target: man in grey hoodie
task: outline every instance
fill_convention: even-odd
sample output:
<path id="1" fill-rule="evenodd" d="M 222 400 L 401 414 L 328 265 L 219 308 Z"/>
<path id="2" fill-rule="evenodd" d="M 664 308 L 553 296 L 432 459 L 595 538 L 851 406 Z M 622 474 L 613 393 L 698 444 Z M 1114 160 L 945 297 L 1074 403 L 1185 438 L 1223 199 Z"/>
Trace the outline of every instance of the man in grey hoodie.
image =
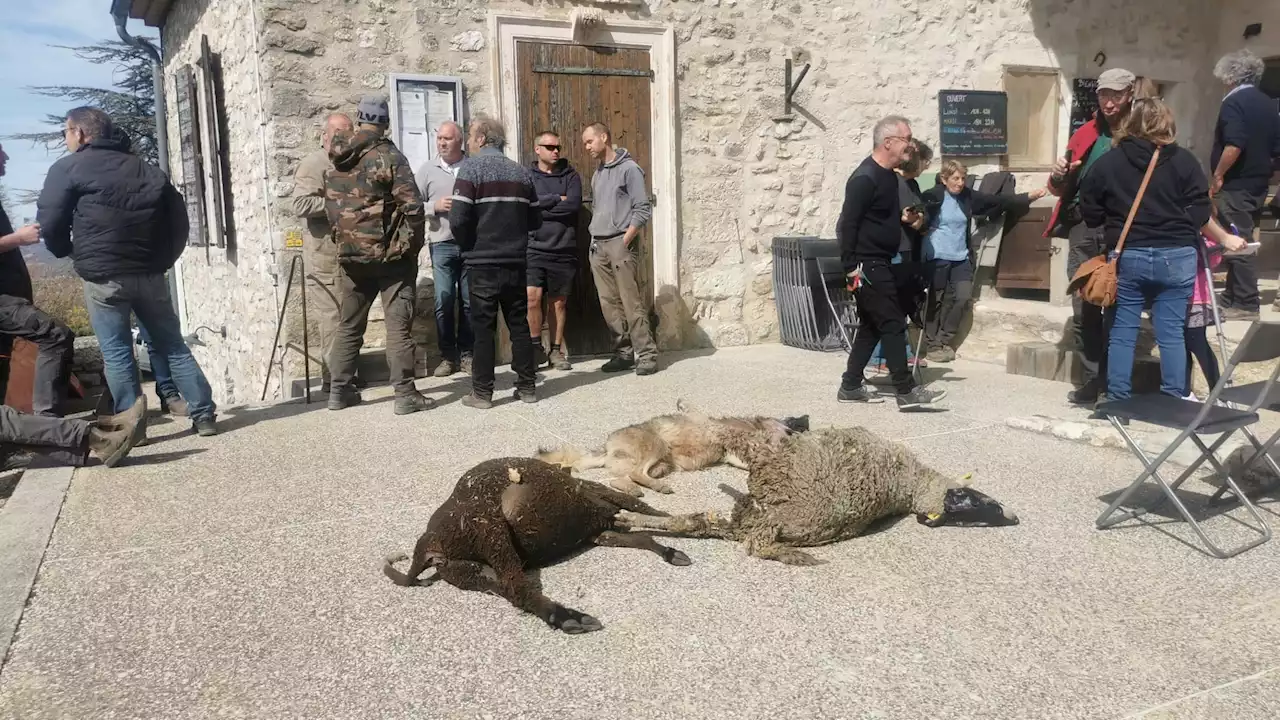
<path id="1" fill-rule="evenodd" d="M 657 371 L 657 348 L 650 330 L 648 301 L 639 281 L 639 247 L 636 241 L 641 229 L 650 219 L 652 212 L 642 170 L 623 148 L 612 147 L 610 131 L 602 123 L 594 123 L 582 131 L 585 149 L 599 162 L 592 177 L 592 219 L 589 226 L 591 237 L 590 256 L 593 275 L 601 303 L 602 313 L 614 336 L 615 355 L 601 367 L 604 372 L 618 372 L 634 367 L 637 375 L 648 375 Z"/>

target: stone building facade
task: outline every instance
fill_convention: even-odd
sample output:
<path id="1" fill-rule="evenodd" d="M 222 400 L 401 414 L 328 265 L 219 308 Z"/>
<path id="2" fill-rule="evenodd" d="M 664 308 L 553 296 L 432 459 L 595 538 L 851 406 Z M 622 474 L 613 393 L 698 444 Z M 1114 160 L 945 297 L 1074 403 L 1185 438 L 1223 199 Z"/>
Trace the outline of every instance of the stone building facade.
<path id="1" fill-rule="evenodd" d="M 870 149 L 870 129 L 877 118 L 894 111 L 913 119 L 914 134 L 937 148 L 939 89 L 1000 90 L 1031 75 L 1051 84 L 1035 126 L 1021 130 L 1060 153 L 1069 133 L 1071 80 L 1120 66 L 1160 81 L 1179 118 L 1181 141 L 1206 160 L 1221 88 L 1209 74 L 1217 55 L 1250 42 L 1276 54 L 1277 17 L 1261 38 L 1242 39 L 1243 26 L 1263 11 L 1251 0 L 911 0 L 885 5 L 862 0 L 810 3 L 793 0 L 471 0 L 134 0 L 134 16 L 161 27 L 174 178 L 181 179 L 174 79 L 180 67 L 197 61 L 203 36 L 221 62 L 234 247 L 190 248 L 181 262 L 180 296 L 187 332 L 205 325 L 197 352 L 222 403 L 257 399 L 266 378 L 288 255 L 283 238 L 300 225 L 289 210 L 297 160 L 317 146 L 320 121 L 329 110 L 352 110 L 360 94 L 386 90 L 390 72 L 458 75 L 464 82 L 467 113 L 494 112 L 512 129 L 519 90 L 514 85 L 512 42 L 519 38 L 573 41 L 572 17 L 583 6 L 603 12 L 603 25 L 588 25 L 577 38 L 588 44 L 650 48 L 653 72 L 654 285 L 663 347 L 739 345 L 778 341 L 771 278 L 771 241 L 776 235 L 833 235 L 847 175 Z M 968 158 L 971 171 L 1013 169 L 1022 188 L 1042 180 L 1050 160 L 1042 150 L 1036 159 Z M 795 93 L 793 116 L 783 120 L 784 60 L 812 66 Z M 270 380 L 269 395 L 280 396 L 280 383 Z"/>

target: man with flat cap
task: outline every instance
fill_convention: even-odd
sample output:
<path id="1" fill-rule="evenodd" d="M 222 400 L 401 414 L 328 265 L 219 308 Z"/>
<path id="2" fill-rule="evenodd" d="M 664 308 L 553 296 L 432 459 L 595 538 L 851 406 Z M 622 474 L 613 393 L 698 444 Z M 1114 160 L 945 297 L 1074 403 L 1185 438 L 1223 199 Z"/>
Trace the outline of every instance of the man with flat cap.
<path id="1" fill-rule="evenodd" d="M 435 403 L 421 394 L 415 387 L 415 345 L 410 333 L 414 316 L 417 258 L 424 241 L 424 203 L 407 159 L 385 135 L 390 122 L 386 96 L 364 96 L 358 104 L 355 130 L 337 130 L 330 139 L 329 154 L 334 166 L 324 171 L 325 207 L 337 248 L 340 318 L 330 357 L 331 384 L 328 409 L 340 410 L 360 402 L 361 396 L 352 381 L 374 297 L 380 295 L 386 323 L 386 354 L 395 393 L 394 411 L 398 416 L 432 408 Z"/>

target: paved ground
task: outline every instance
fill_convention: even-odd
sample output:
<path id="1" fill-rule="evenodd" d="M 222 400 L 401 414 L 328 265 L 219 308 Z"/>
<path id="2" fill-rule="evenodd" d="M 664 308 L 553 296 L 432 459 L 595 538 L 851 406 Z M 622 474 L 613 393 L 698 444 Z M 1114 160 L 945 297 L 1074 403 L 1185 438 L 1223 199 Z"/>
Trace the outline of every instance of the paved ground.
<path id="1" fill-rule="evenodd" d="M 1139 469 L 1131 456 L 1008 428 L 1006 417 L 1065 413 L 1062 385 L 1004 374 L 997 366 L 957 362 L 937 384 L 950 390 L 944 413 L 901 415 L 891 405 L 845 406 L 833 401 L 843 357 L 768 345 L 681 358 L 656 377 L 603 377 L 587 362 L 571 373 L 547 373 L 542 404 L 505 403 L 485 413 L 458 406 L 459 384 L 422 380 L 423 390 L 451 404 L 418 416 L 394 417 L 386 400 L 339 413 L 293 406 L 226 415 L 222 436 L 201 440 L 176 424 L 152 426 L 159 440 L 113 471 L 94 467 L 76 472 L 0 680 L 0 718 L 798 718 L 1276 718 L 1280 713 L 1280 598 L 1275 581 L 1280 543 L 1272 542 L 1231 561 L 1213 560 L 1179 540 L 1192 537 L 1179 523 L 1097 532 L 1092 521 Z M 813 426 L 862 424 L 903 440 L 941 471 L 973 474 L 973 484 L 1015 508 L 1024 522 L 1005 529 L 927 529 L 908 518 L 861 539 L 815 550 L 829 564 L 800 569 L 748 558 L 736 544 L 674 539 L 694 565 L 676 568 L 643 551 L 596 548 L 540 574 L 549 596 L 601 618 L 605 630 L 585 636 L 562 636 L 496 597 L 462 592 L 441 583 L 428 588 L 396 588 L 379 573 L 384 554 L 408 549 L 463 470 L 479 460 L 566 441 L 591 447 L 613 428 L 673 409 L 680 395 L 714 413 L 811 414 Z M 672 512 L 731 506 L 718 484 L 745 485 L 741 472 L 722 469 L 678 477 L 678 494 L 646 498 Z M 1209 526 L 1221 535 L 1238 535 L 1234 520 L 1218 516 Z M 1193 480 L 1190 493 L 1207 493 L 1208 485 Z"/>

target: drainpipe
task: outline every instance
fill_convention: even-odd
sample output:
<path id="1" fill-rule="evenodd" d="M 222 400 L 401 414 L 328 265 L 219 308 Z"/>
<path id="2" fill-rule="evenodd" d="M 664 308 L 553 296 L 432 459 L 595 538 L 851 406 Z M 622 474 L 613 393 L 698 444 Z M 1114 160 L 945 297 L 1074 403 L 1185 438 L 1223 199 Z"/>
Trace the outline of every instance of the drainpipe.
<path id="1" fill-rule="evenodd" d="M 124 43 L 143 49 L 151 59 L 154 98 L 155 102 L 156 144 L 159 166 L 165 174 L 169 176 L 168 128 L 161 55 L 157 48 L 147 40 L 130 35 L 126 27 L 131 0 L 113 0 L 111 11 L 119 35 Z"/>

